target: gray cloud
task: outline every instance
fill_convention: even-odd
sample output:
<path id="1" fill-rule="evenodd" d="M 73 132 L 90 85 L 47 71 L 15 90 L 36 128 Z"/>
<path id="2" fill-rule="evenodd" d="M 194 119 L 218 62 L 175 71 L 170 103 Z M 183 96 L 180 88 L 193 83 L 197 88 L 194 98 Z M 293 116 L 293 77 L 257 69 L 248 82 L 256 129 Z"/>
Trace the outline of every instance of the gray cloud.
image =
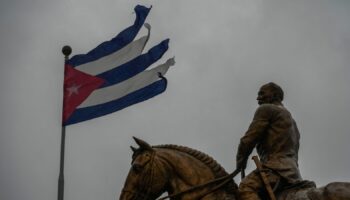
<path id="1" fill-rule="evenodd" d="M 255 99 L 257 90 L 262 83 L 276 81 L 285 89 L 286 97 L 285 104 L 295 117 L 302 135 L 300 154 L 300 168 L 304 178 L 314 180 L 320 186 L 333 181 L 350 181 L 349 170 L 350 166 L 348 142 L 350 138 L 348 127 L 350 108 L 347 104 L 350 100 L 349 57 L 349 2 L 344 0 L 278 1 L 274 0 L 236 1 L 164 1 L 55 1 L 33 0 L 29 1 L 1 1 L 0 26 L 1 90 L 3 94 L 0 102 L 1 116 L 0 155 L 0 199 L 13 200 L 43 200 L 56 198 L 59 161 L 60 123 L 62 98 L 63 56 L 60 51 L 65 44 L 73 46 L 73 54 L 85 53 L 101 42 L 107 40 L 134 21 L 132 9 L 138 3 L 153 7 L 147 21 L 153 26 L 148 48 L 167 37 L 171 39 L 169 51 L 162 60 L 175 56 L 177 64 L 168 71 L 169 86 L 165 93 L 150 100 L 110 115 L 67 127 L 65 178 L 65 199 L 114 199 L 118 196 L 129 168 L 131 156 L 129 145 L 134 144 L 130 136 L 137 136 L 153 144 L 174 143 L 195 148 L 211 155 L 229 171 L 234 170 L 234 160 L 238 142 L 251 121 L 256 105 Z M 249 166 L 250 171 L 254 167 L 251 162 Z"/>

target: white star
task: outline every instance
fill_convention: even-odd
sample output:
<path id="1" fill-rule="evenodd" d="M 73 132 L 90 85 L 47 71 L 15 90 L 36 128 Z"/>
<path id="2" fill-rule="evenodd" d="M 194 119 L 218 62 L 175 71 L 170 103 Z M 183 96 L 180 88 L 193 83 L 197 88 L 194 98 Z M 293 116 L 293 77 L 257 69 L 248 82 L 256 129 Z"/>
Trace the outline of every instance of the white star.
<path id="1" fill-rule="evenodd" d="M 73 85 L 68 88 L 67 89 L 69 93 L 68 96 L 69 97 L 74 94 L 78 95 L 79 93 L 79 87 L 80 89 L 81 85 L 76 85 L 74 82 Z"/>

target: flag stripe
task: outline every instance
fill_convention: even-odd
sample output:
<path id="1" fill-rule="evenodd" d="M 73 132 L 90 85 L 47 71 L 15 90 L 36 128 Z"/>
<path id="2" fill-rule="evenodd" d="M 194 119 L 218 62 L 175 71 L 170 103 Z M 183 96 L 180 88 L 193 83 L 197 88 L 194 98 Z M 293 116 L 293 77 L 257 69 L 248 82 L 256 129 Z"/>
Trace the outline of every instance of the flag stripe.
<path id="1" fill-rule="evenodd" d="M 148 36 L 145 36 L 129 44 L 120 50 L 115 52 L 115 53 L 109 55 L 101 58 L 95 61 L 91 62 L 81 65 L 77 66 L 76 69 L 92 75 L 96 75 L 112 69 L 118 66 L 126 63 L 140 55 L 145 45 L 148 40 Z"/>
<path id="2" fill-rule="evenodd" d="M 99 104 L 105 103 L 120 98 L 147 86 L 160 79 L 158 73 L 162 73 L 163 77 L 169 68 L 169 67 L 175 64 L 174 58 L 168 60 L 164 63 L 150 70 L 142 72 L 135 76 L 127 80 L 117 84 L 111 86 L 96 90 L 81 104 L 80 104 L 78 108 L 93 106 Z"/>
<path id="3" fill-rule="evenodd" d="M 127 63 L 108 71 L 98 75 L 96 76 L 103 79 L 107 81 L 99 88 L 101 88 L 106 87 L 115 84 L 119 83 L 123 81 L 132 77 L 148 68 L 149 66 L 162 57 L 165 52 L 167 51 L 168 47 L 169 39 L 166 39 L 159 44 L 155 46 L 146 53 L 141 55 Z"/>
<path id="4" fill-rule="evenodd" d="M 96 48 L 85 54 L 76 55 L 67 61 L 68 64 L 75 66 L 81 65 L 98 59 L 102 57 L 110 54 L 122 48 L 128 44 L 133 41 L 143 24 L 150 10 L 151 9 L 140 5 L 137 5 L 134 9 L 136 14 L 136 18 L 135 21 L 133 25 L 125 29 L 121 32 L 115 37 L 109 41 L 104 42 L 96 47 Z"/>
<path id="5" fill-rule="evenodd" d="M 151 98 L 165 91 L 167 84 L 167 79 L 163 78 L 146 87 L 129 94 L 128 95 L 116 100 L 94 106 L 77 109 L 65 123 L 64 125 L 68 125 L 77 123 L 98 117 L 115 112 L 124 108 Z"/>

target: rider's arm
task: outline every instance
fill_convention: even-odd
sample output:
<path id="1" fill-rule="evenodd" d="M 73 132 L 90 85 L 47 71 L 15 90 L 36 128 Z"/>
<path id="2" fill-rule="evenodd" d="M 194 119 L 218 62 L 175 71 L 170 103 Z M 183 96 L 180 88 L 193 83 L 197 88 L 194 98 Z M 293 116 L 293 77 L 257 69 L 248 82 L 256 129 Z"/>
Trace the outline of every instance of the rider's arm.
<path id="1" fill-rule="evenodd" d="M 253 120 L 250 125 L 244 136 L 241 138 L 238 150 L 236 159 L 238 168 L 245 168 L 248 157 L 251 153 L 256 145 L 265 135 L 267 131 L 266 131 L 270 123 L 270 121 L 272 113 L 271 105 L 264 105 L 266 104 L 259 106 L 255 113 Z"/>

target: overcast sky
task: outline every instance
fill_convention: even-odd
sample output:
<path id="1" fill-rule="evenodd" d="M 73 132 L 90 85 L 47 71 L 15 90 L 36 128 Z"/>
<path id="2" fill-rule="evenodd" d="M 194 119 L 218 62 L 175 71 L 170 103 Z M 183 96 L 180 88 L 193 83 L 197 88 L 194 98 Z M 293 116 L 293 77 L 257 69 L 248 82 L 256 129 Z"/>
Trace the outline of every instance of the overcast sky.
<path id="1" fill-rule="evenodd" d="M 235 167 L 235 157 L 239 140 L 248 127 L 257 106 L 256 99 L 257 91 L 262 84 L 273 81 L 281 85 L 285 92 L 285 106 L 290 110 L 301 131 L 300 170 L 305 179 L 313 180 L 320 186 L 335 181 L 350 181 L 350 127 L 350 77 L 350 0 L 223 0 L 219 1 L 205 0 L 153 0 L 146 1 L 124 0 L 0 0 L 0 61 L 1 116 L 0 151 L 0 200 L 48 200 L 57 198 L 57 185 L 59 166 L 63 72 L 62 46 L 71 44 L 74 54 L 86 53 L 100 43 L 113 37 L 122 30 L 133 23 L 135 16 L 132 9 L 138 4 L 153 7 L 146 21 L 152 25 L 151 37 L 146 50 L 166 38 L 170 38 L 170 48 L 158 64 L 175 55 L 176 63 L 167 73 L 168 89 L 162 94 L 152 99 L 106 116 L 67 127 L 65 173 L 65 200 L 110 200 L 118 198 L 130 166 L 131 154 L 129 146 L 134 144 L 131 136 L 136 136 L 154 144 L 177 144 L 191 147 L 211 155 L 230 173 Z M 147 33 L 143 28 L 138 37 Z M 250 161 L 248 172 L 254 167 Z"/>

